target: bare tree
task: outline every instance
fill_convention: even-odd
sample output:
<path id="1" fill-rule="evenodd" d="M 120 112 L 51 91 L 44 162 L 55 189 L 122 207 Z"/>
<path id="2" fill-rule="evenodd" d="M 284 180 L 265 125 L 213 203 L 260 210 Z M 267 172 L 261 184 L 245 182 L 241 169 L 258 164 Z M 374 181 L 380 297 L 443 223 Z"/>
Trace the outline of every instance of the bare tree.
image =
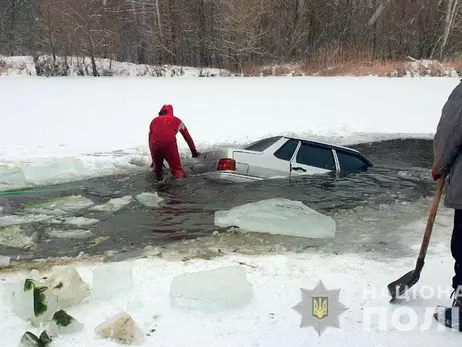
<path id="1" fill-rule="evenodd" d="M 459 6 L 459 0 L 447 0 L 447 8 L 444 23 L 444 29 L 442 37 L 442 41 L 440 47 L 440 51 L 439 58 L 443 60 L 443 54 L 449 38 L 450 32 L 452 31 L 454 23 L 455 18 L 457 14 Z"/>
<path id="2" fill-rule="evenodd" d="M 276 62 L 304 62 L 314 65 L 341 63 L 354 59 L 365 64 L 375 59 L 431 58 L 436 55 L 440 59 L 461 55 L 462 24 L 460 0 L 252 0 L 0 0 L 0 54 L 52 54 L 54 63 L 59 55 L 74 55 L 91 57 L 93 75 L 97 76 L 96 57 L 104 57 L 137 63 L 227 67 L 242 71 L 249 65 L 259 65 Z"/>
<path id="3" fill-rule="evenodd" d="M 53 64 L 56 64 L 57 48 L 58 43 L 57 42 L 58 38 L 56 37 L 63 31 L 62 24 L 62 17 L 59 12 L 54 6 L 54 0 L 42 0 L 40 3 L 39 12 L 37 18 L 40 30 L 38 39 L 46 45 L 48 46 L 53 58 Z"/>
<path id="4" fill-rule="evenodd" d="M 265 31 L 261 30 L 260 23 L 261 18 L 267 11 L 264 0 L 257 0 L 250 2 L 246 0 L 221 0 L 219 12 L 221 27 L 219 30 L 220 34 L 217 38 L 215 45 L 221 54 L 233 60 L 242 72 L 244 64 L 250 60 L 254 60 L 256 56 L 261 56 L 265 54 L 260 45 L 261 38 L 265 35 Z"/>
<path id="5" fill-rule="evenodd" d="M 99 75 L 95 59 L 98 53 L 102 55 L 107 54 L 107 48 L 108 44 L 113 38 L 114 32 L 108 27 L 108 23 L 105 19 L 109 12 L 105 1 L 95 0 L 62 0 L 60 3 L 60 12 L 67 24 L 66 30 L 71 34 L 69 39 L 74 40 L 87 56 L 91 58 L 92 72 L 95 77 Z"/>

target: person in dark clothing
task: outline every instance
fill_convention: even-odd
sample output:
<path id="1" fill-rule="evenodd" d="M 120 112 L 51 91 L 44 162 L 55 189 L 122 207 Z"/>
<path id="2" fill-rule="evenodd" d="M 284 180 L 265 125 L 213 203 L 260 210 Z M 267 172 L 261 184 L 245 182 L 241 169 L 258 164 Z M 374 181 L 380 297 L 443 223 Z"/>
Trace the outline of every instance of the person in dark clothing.
<path id="1" fill-rule="evenodd" d="M 452 279 L 452 286 L 454 290 L 451 297 L 454 297 L 452 306 L 457 309 L 457 313 L 462 316 L 462 82 L 460 82 L 451 93 L 442 110 L 442 114 L 437 127 L 433 142 L 434 161 L 431 176 L 433 180 L 445 179 L 444 188 L 445 193 L 444 202 L 444 206 L 455 210 L 454 213 L 454 222 L 451 240 L 451 253 L 454 260 L 454 275 Z M 435 319 L 442 319 L 446 321 L 446 326 L 451 320 L 450 316 L 453 309 L 447 309 L 443 316 Z"/>
<path id="2" fill-rule="evenodd" d="M 173 176 L 179 180 L 185 177 L 181 164 L 176 137 L 177 133 L 180 132 L 187 143 L 194 159 L 200 155 L 195 146 L 194 142 L 185 125 L 180 119 L 174 116 L 172 105 L 164 105 L 159 112 L 157 117 L 151 121 L 149 129 L 149 146 L 151 154 L 153 169 L 156 175 L 156 179 L 162 179 L 163 163 L 166 160 Z"/>

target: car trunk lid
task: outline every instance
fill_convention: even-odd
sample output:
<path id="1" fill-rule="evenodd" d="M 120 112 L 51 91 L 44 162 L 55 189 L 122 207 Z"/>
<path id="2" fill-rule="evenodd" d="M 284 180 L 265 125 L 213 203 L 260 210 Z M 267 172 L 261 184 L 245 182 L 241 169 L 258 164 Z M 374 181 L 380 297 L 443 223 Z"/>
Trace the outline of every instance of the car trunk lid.
<path id="1" fill-rule="evenodd" d="M 249 168 L 248 164 L 239 161 L 239 153 L 245 153 L 258 154 L 258 152 L 251 151 L 234 148 L 224 148 L 222 149 L 217 149 L 202 153 L 198 158 L 197 162 L 192 165 L 192 170 L 195 174 L 199 174 L 207 172 L 220 171 L 229 171 L 244 175 L 248 174 Z"/>

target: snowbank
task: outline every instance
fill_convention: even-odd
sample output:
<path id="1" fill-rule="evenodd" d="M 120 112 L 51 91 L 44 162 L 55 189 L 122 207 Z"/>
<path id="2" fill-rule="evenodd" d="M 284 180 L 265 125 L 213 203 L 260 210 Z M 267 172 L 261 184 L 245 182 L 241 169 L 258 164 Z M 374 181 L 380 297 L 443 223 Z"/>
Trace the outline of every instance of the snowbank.
<path id="1" fill-rule="evenodd" d="M 66 62 L 65 57 L 57 57 L 55 62 L 53 62 L 53 56 L 39 56 L 36 61 L 32 56 L 0 56 L 0 76 L 70 76 L 93 76 L 93 71 L 91 61 L 89 57 L 68 57 Z M 155 66 L 143 64 L 136 64 L 124 62 L 113 61 L 109 59 L 95 58 L 98 76 L 127 76 L 138 77 L 142 76 L 153 77 L 206 77 L 227 76 L 231 75 L 229 71 L 222 69 L 189 67 L 170 65 Z"/>
<path id="2" fill-rule="evenodd" d="M 91 296 L 80 304 L 65 311 L 83 325 L 83 329 L 70 334 L 59 336 L 58 345 L 80 347 L 95 345 L 103 347 L 115 345 L 111 342 L 100 338 L 95 331 L 98 326 L 121 311 L 126 312 L 144 334 L 144 346 L 214 346 L 218 345 L 235 346 L 379 346 L 392 345 L 421 346 L 424 340 L 424 345 L 433 346 L 444 344 L 457 345 L 462 342 L 461 333 L 445 331 L 430 317 L 436 305 L 449 303 L 452 263 L 447 247 L 443 254 L 428 256 L 424 273 L 414 290 L 408 292 L 410 300 L 391 306 L 385 286 L 411 269 L 415 263 L 415 258 L 374 260 L 353 254 L 336 256 L 320 253 L 283 254 L 251 257 L 235 254 L 212 260 L 169 261 L 158 259 L 141 259 L 129 262 L 133 272 L 133 287 L 112 294 L 107 299 L 93 298 L 93 271 L 99 264 L 78 264 L 76 268 L 82 280 L 90 285 Z M 245 273 L 245 277 L 252 289 L 252 298 L 239 301 L 237 306 L 223 307 L 218 311 L 179 307 L 170 297 L 176 276 L 222 268 L 239 265 Z M 348 308 L 340 315 L 339 327 L 329 327 L 319 336 L 313 327 L 300 327 L 301 315 L 293 308 L 302 300 L 301 289 L 312 290 L 320 280 L 328 290 L 340 289 L 339 301 Z M 6 346 L 16 346 L 24 332 L 29 331 L 39 336 L 41 331 L 17 316 L 6 302 L 11 285 L 24 278 L 26 272 L 1 275 L 0 288 L 0 318 L 3 324 L 2 342 Z M 229 294 L 239 298 L 242 293 L 231 287 Z M 220 273 L 215 272 L 207 281 L 216 280 Z M 119 279 L 114 275 L 109 284 L 113 285 Z M 203 296 L 201 305 L 207 305 L 207 297 Z M 214 296 L 210 296 L 210 304 L 215 304 Z M 195 289 L 183 288 L 184 293 Z M 114 267 L 125 265 L 117 262 Z"/>
<path id="3" fill-rule="evenodd" d="M 0 81 L 0 92 L 2 96 L 2 111 L 0 117 L 0 188 L 62 182 L 113 173 L 147 170 L 150 164 L 147 136 L 149 123 L 164 103 L 173 103 L 175 112 L 186 124 L 200 151 L 222 145 L 242 145 L 270 135 L 284 134 L 343 144 L 407 137 L 432 138 L 444 103 L 452 90 L 458 84 L 458 79 L 446 78 L 393 79 L 383 78 L 314 77 L 224 78 L 199 79 L 195 78 L 167 79 L 124 78 L 90 79 L 75 77 L 49 79 L 2 77 Z M 185 142 L 179 134 L 178 139 L 180 151 L 191 162 L 190 154 Z"/>
<path id="4" fill-rule="evenodd" d="M 409 57 L 404 61 L 382 61 L 378 60 L 369 62 L 364 61 L 336 62 L 331 64 L 324 62 L 315 68 L 305 63 L 295 63 L 275 64 L 251 67 L 246 72 L 246 76 L 357 76 L 372 76 L 393 78 L 408 77 L 412 78 L 429 76 L 436 77 L 459 77 L 459 72 L 458 63 L 450 61 L 446 62 L 424 59 L 420 60 Z"/>
<path id="5" fill-rule="evenodd" d="M 298 76 L 368 76 L 393 77 L 422 77 L 426 76 L 441 77 L 459 77 L 458 68 L 450 62 L 424 59 L 420 60 L 408 57 L 406 61 L 398 61 L 348 62 L 326 66 L 317 70 L 312 70 L 304 63 L 288 63 L 246 67 L 244 72 L 240 74 L 232 73 L 225 69 L 192 67 L 169 65 L 157 66 L 116 61 L 100 58 L 95 59 L 96 70 L 98 76 L 132 76 L 163 77 L 179 77 L 183 76 L 190 77 L 237 77 Z M 44 76 L 48 77 L 55 76 L 93 76 L 94 73 L 90 57 L 79 57 L 73 56 L 65 58 L 57 56 L 55 61 L 51 55 L 44 55 L 36 57 L 28 56 L 0 56 L 0 76 Z"/>

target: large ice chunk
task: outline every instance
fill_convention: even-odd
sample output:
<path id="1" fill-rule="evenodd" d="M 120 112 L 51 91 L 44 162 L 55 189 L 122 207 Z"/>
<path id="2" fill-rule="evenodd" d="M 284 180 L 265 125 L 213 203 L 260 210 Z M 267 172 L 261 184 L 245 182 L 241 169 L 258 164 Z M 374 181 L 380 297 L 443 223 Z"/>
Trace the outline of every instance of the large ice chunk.
<path id="1" fill-rule="evenodd" d="M 11 164 L 0 164 L 0 184 L 3 184 L 11 186 L 25 186 L 26 184 L 26 178 L 23 171 L 22 171 L 20 167 L 15 166 Z"/>
<path id="2" fill-rule="evenodd" d="M 159 207 L 161 203 L 164 199 L 157 194 L 157 192 L 152 193 L 144 192 L 142 193 L 141 193 L 136 196 L 136 200 L 142 204 L 147 207 Z"/>
<path id="3" fill-rule="evenodd" d="M 79 332 L 83 330 L 84 324 L 80 322 L 63 310 L 58 310 L 60 311 L 55 312 L 52 318 L 52 320 L 47 330 L 51 336 L 55 337 L 60 335 L 71 334 Z"/>
<path id="4" fill-rule="evenodd" d="M 122 345 L 141 345 L 145 340 L 144 334 L 130 315 L 122 311 L 107 320 L 96 327 L 95 330 L 96 334 L 102 338 L 107 339 Z"/>
<path id="5" fill-rule="evenodd" d="M 81 178 L 82 174 L 87 171 L 83 163 L 80 159 L 73 157 L 61 157 L 59 158 L 42 158 L 44 159 L 35 158 L 31 163 L 19 163 L 27 181 L 34 184 L 53 183 L 67 181 L 72 178 Z"/>
<path id="6" fill-rule="evenodd" d="M 132 289 L 133 283 L 132 265 L 129 263 L 124 263 L 115 263 L 105 264 L 98 266 L 93 270 L 92 293 L 92 297 L 96 300 L 102 301 L 103 300 L 112 299 L 113 297 L 123 295 Z"/>
<path id="7" fill-rule="evenodd" d="M 0 245 L 16 248 L 23 248 L 28 249 L 34 246 L 35 244 L 32 237 L 26 235 L 23 231 L 19 226 L 15 226 L 1 227 L 0 225 Z"/>
<path id="8" fill-rule="evenodd" d="M 76 269 L 71 266 L 53 266 L 51 275 L 44 280 L 44 285 L 49 288 L 50 292 L 58 298 L 58 304 L 61 309 L 77 306 L 90 296 L 90 292 L 89 285 L 84 281 L 82 279 Z"/>
<path id="9" fill-rule="evenodd" d="M 20 341 L 19 347 L 48 347 L 52 341 L 51 337 L 48 335 L 46 331 L 42 331 L 42 333 L 38 336 L 33 333 L 29 331 L 26 331 L 22 337 Z"/>
<path id="10" fill-rule="evenodd" d="M 54 313 L 58 307 L 58 298 L 50 292 L 49 288 L 43 285 L 38 278 L 38 272 L 33 271 L 29 276 L 13 285 L 13 289 L 11 293 L 11 301 L 14 312 L 21 318 L 32 323 L 32 325 L 37 327 L 44 322 L 50 321 Z"/>
<path id="11" fill-rule="evenodd" d="M 235 226 L 244 231 L 253 232 L 258 232 L 310 238 L 326 238 L 335 237 L 336 228 L 336 224 L 335 220 L 316 211 L 306 206 L 300 201 L 296 201 L 280 198 L 275 198 L 234 207 L 227 211 L 219 211 L 215 212 L 215 217 L 214 224 L 220 227 L 230 227 Z"/>
<path id="12" fill-rule="evenodd" d="M 104 204 L 94 206 L 89 209 L 91 210 L 103 212 L 115 212 L 130 204 L 132 201 L 132 196 L 122 196 L 124 197 L 111 199 L 109 201 Z"/>
<path id="13" fill-rule="evenodd" d="M 63 239 L 85 239 L 89 238 L 93 236 L 93 233 L 89 230 L 85 229 L 63 230 L 58 230 L 55 229 L 47 231 L 47 235 L 54 238 Z"/>
<path id="14" fill-rule="evenodd" d="M 50 220 L 49 223 L 52 224 L 64 224 L 76 226 L 86 226 L 95 224 L 99 222 L 99 219 L 80 217 L 66 217 L 64 218 L 55 218 Z"/>
<path id="15" fill-rule="evenodd" d="M 245 271 L 241 266 L 229 266 L 206 271 L 182 274 L 174 278 L 171 285 L 170 296 L 173 307 L 196 310 L 208 313 L 210 313 L 241 308 L 247 305 L 253 299 L 253 290 L 252 285 L 247 279 Z"/>
<path id="16" fill-rule="evenodd" d="M 94 205 L 93 201 L 90 199 L 80 195 L 71 195 L 73 196 L 63 197 L 44 202 L 35 203 L 28 206 L 25 209 L 26 212 L 43 214 L 56 215 L 71 213 L 80 210 L 88 208 Z"/>
<path id="17" fill-rule="evenodd" d="M 3 226 L 9 226 L 39 222 L 45 221 L 49 219 L 50 219 L 50 217 L 46 215 L 42 214 L 33 214 L 29 215 L 25 215 L 23 216 L 17 215 L 5 215 L 0 217 L 0 227 Z"/>
<path id="18" fill-rule="evenodd" d="M 10 257 L 8 256 L 4 256 L 0 255 L 0 268 L 3 267 L 8 267 L 10 263 Z"/>

